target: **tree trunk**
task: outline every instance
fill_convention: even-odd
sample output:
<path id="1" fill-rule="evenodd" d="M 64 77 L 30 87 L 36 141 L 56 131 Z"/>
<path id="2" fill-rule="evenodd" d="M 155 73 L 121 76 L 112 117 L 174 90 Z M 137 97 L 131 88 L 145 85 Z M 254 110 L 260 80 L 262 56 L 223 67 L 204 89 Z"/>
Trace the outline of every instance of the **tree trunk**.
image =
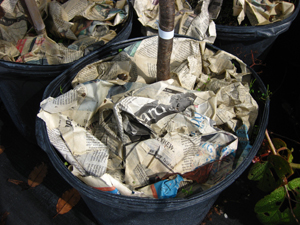
<path id="1" fill-rule="evenodd" d="M 157 81 L 166 80 L 170 79 L 170 59 L 172 51 L 174 31 L 175 8 L 175 1 L 173 0 L 159 0 L 159 29 L 158 46 L 157 69 Z"/>
<path id="2" fill-rule="evenodd" d="M 34 27 L 38 35 L 39 34 L 46 34 L 45 25 L 42 19 L 41 15 L 37 6 L 35 0 L 25 0 L 25 3 L 30 17 Z"/>

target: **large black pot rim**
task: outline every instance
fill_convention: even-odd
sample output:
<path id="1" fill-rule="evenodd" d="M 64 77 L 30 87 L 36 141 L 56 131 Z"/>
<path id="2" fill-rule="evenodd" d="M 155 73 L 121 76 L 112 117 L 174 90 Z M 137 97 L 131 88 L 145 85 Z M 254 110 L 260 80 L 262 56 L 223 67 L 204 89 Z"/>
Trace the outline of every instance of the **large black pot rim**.
<path id="1" fill-rule="evenodd" d="M 203 202 L 217 195 L 230 185 L 241 175 L 251 162 L 251 160 L 244 160 L 235 170 L 235 171 L 228 175 L 225 179 L 209 189 L 184 199 L 152 199 L 117 195 L 104 192 L 95 189 L 85 184 L 73 175 L 62 162 L 55 148 L 51 144 L 49 138 L 44 139 L 43 137 L 48 137 L 46 126 L 45 122 L 38 118 L 36 119 L 36 133 L 39 144 L 49 156 L 50 160 L 63 177 L 64 179 L 68 181 L 71 186 L 76 187 L 79 192 L 88 197 L 97 201 L 101 200 L 101 203 L 118 209 L 142 212 L 152 212 L 158 209 L 162 211 L 168 211 L 179 210 L 185 207 L 194 205 L 197 202 Z M 261 119 L 264 123 L 259 129 L 256 140 L 255 140 L 251 149 L 257 149 L 249 152 L 248 158 L 252 159 L 256 154 L 263 140 L 268 121 L 270 101 L 267 99 L 264 104 L 264 108 Z M 134 42 L 143 40 L 146 37 L 140 37 L 115 43 L 104 49 L 102 53 L 108 56 L 111 52 L 116 51 L 123 45 L 125 46 Z M 58 82 L 67 76 L 68 72 L 78 67 L 80 63 L 76 63 L 70 68 L 55 79 L 53 82 Z M 248 67 L 251 72 L 255 75 L 256 81 L 260 86 L 263 93 L 267 92 L 266 87 L 255 71 Z M 44 93 L 43 99 L 49 97 L 53 92 L 48 85 Z M 207 45 L 216 50 L 221 50 L 209 44 L 208 44 Z M 191 38 L 183 35 L 175 35 L 179 37 Z"/>
<path id="2" fill-rule="evenodd" d="M 265 25 L 255 26 L 234 26 L 222 25 L 216 24 L 217 36 L 222 34 L 223 33 L 230 33 L 231 36 L 235 36 L 241 38 L 247 39 L 248 38 L 266 38 L 274 36 L 277 36 L 285 32 L 290 28 L 285 24 L 290 23 L 297 17 L 300 9 L 300 5 L 298 1 L 297 6 L 292 14 L 288 17 L 281 21 Z"/>
<path id="3" fill-rule="evenodd" d="M 57 71 L 60 70 L 62 71 L 67 69 L 77 62 L 89 57 L 89 54 L 88 54 L 75 61 L 68 63 L 64 64 L 50 65 L 40 65 L 28 63 L 22 63 L 12 62 L 1 60 L 0 61 L 0 67 L 6 68 L 9 69 L 14 69 L 18 70 L 19 74 L 14 75 L 14 80 L 16 76 L 21 77 L 32 79 L 34 79 L 35 74 L 37 77 L 41 78 L 47 78 L 52 77 L 52 79 L 57 76 Z M 133 15 L 133 7 L 130 1 L 128 0 L 127 0 L 129 7 L 129 12 L 128 17 L 126 21 L 123 25 L 122 29 L 118 32 L 117 36 L 108 42 L 103 46 L 102 46 L 98 48 L 103 48 L 104 46 L 108 46 L 112 44 L 117 41 L 120 41 L 119 35 L 123 34 L 128 28 L 128 24 L 132 23 Z M 6 79 L 11 79 L 11 77 L 7 74 L 3 72 L 0 73 L 0 78 L 4 77 Z M 47 73 L 40 73 L 40 71 L 47 71 Z"/>

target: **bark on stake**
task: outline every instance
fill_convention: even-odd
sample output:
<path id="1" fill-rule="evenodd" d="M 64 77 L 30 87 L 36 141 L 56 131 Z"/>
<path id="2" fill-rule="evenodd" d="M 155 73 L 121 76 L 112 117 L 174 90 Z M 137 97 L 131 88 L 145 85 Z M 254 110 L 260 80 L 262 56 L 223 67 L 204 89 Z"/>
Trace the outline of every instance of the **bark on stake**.
<path id="1" fill-rule="evenodd" d="M 46 34 L 45 25 L 42 19 L 41 15 L 37 6 L 35 0 L 25 0 L 25 3 L 30 16 L 37 34 Z"/>
<path id="2" fill-rule="evenodd" d="M 174 31 L 175 6 L 175 1 L 173 0 L 159 0 L 159 29 L 158 46 L 157 69 L 157 81 L 166 80 L 170 79 L 170 59 L 172 51 Z"/>

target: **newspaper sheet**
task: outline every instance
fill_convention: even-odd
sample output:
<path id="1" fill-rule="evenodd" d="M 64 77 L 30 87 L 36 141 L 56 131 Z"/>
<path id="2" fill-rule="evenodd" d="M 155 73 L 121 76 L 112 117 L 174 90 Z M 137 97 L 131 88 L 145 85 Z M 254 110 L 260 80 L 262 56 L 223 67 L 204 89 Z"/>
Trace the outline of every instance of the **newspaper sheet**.
<path id="1" fill-rule="evenodd" d="M 126 0 L 120 0 L 116 2 L 108 0 L 104 1 L 70 0 L 64 2 L 43 0 L 36 1 L 38 7 L 46 26 L 47 35 L 42 36 L 38 36 L 33 31 L 32 26 L 27 26 L 32 22 L 24 9 L 25 5 L 22 1 L 12 0 L 5 0 L 1 2 L 1 8 L 5 15 L 0 20 L 0 35 L 1 45 L 7 47 L 1 49 L 6 51 L 0 53 L 1 59 L 23 63 L 39 64 L 44 65 L 51 65 L 68 63 L 76 60 L 107 43 L 117 35 L 117 26 L 122 24 L 128 19 L 129 7 Z M 16 47 L 7 44 L 3 41 L 9 42 Z M 15 47 L 20 53 L 16 54 Z"/>
<path id="2" fill-rule="evenodd" d="M 198 1 L 198 5 L 194 9 L 190 6 L 188 2 L 184 0 L 176 0 L 175 3 L 176 7 L 175 12 L 175 33 L 181 34 L 193 37 L 199 40 L 204 40 L 210 43 L 213 43 L 216 37 L 216 31 L 215 24 L 213 20 L 217 17 L 221 9 L 222 4 L 223 0 L 202 0 Z M 159 1 L 155 1 L 151 0 L 141 1 L 135 0 L 133 4 L 139 20 L 146 30 L 146 35 L 150 35 L 157 34 L 158 27 L 159 7 Z"/>
<path id="3" fill-rule="evenodd" d="M 244 19 L 246 15 L 252 26 L 269 24 L 275 22 L 280 21 L 290 16 L 293 12 L 295 8 L 294 4 L 290 2 L 282 1 L 255 0 L 233 0 L 233 15 L 238 17 L 237 18 L 240 25 Z"/>
<path id="4" fill-rule="evenodd" d="M 0 59 L 7 61 L 12 61 L 12 62 L 16 61 L 13 59 L 19 55 L 19 52 L 17 48 L 11 42 L 3 41 L 5 40 L 0 40 Z"/>
<path id="5" fill-rule="evenodd" d="M 66 47 L 61 44 L 58 44 L 51 39 L 46 35 L 42 35 L 44 34 L 34 37 L 27 36 L 23 39 L 21 39 L 17 42 L 16 47 L 19 52 L 19 56 L 16 62 L 25 63 L 37 64 L 44 65 L 53 65 L 67 63 L 72 62 L 78 59 L 83 56 L 83 52 L 74 50 Z"/>
<path id="6" fill-rule="evenodd" d="M 63 4 L 56 1 L 51 1 L 49 4 L 49 12 L 51 19 L 47 20 L 49 31 L 57 37 L 66 38 L 73 40 L 77 40 L 86 36 L 91 37 L 100 37 L 108 34 L 109 30 L 108 26 L 115 26 L 124 22 L 127 18 L 129 8 L 127 4 L 126 0 L 118 1 L 118 4 L 114 4 L 114 2 L 109 0 L 105 1 L 98 1 L 76 0 L 70 0 Z"/>
<path id="7" fill-rule="evenodd" d="M 30 19 L 27 16 L 23 7 L 23 5 L 22 1 L 16 0 L 5 0 L 1 1 L 1 6 L 2 10 L 4 13 L 3 17 L 0 19 L 0 39 L 3 40 L 11 42 L 12 44 L 16 44 L 18 40 L 23 38 L 31 27 L 28 27 L 29 22 L 31 23 Z M 47 17 L 47 0 L 38 0 L 40 1 L 36 1 L 37 6 L 40 12 L 42 17 Z"/>
<path id="8" fill-rule="evenodd" d="M 205 42 L 182 38 L 175 38 L 171 60 L 173 78 L 167 81 L 154 82 L 157 41 L 158 37 L 152 37 L 127 47 L 116 56 L 101 60 L 87 66 L 80 71 L 72 82 L 74 89 L 56 98 L 50 97 L 41 102 L 41 109 L 38 116 L 45 121 L 50 141 L 72 166 L 72 173 L 84 182 L 100 190 L 112 193 L 133 196 L 157 198 L 175 197 L 182 188 L 193 183 L 194 188 L 203 190 L 212 186 L 222 180 L 232 171 L 238 155 L 245 157 L 250 148 L 248 135 L 253 127 L 258 111 L 258 105 L 250 95 L 248 78 L 251 74 L 244 63 L 234 56 L 222 51 L 214 51 L 206 48 Z M 181 79 L 177 74 L 181 74 L 190 88 L 183 87 Z M 165 186 L 173 186 L 172 192 L 165 192 Z M 239 73 L 235 70 L 238 63 Z"/>

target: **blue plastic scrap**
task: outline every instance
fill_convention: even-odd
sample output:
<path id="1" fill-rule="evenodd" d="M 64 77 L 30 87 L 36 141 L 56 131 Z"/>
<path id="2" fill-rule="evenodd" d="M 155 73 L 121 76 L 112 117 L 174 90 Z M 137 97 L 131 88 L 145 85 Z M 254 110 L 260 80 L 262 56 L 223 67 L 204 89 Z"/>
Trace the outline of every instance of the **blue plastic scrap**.
<path id="1" fill-rule="evenodd" d="M 179 189 L 180 182 L 184 180 L 181 175 L 177 175 L 177 176 L 175 179 L 171 180 L 163 180 L 153 184 L 151 187 L 153 194 L 155 198 L 163 199 L 172 198 L 176 197 L 178 189 Z"/>

